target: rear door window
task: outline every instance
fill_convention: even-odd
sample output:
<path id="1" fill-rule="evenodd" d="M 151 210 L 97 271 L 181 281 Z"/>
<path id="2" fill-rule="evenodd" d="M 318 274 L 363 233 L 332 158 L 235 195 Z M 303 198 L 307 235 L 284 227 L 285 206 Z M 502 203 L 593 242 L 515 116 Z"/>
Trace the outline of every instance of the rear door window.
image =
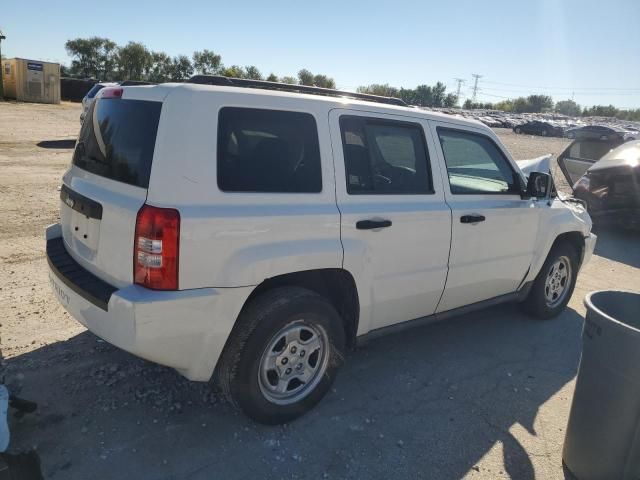
<path id="1" fill-rule="evenodd" d="M 321 164 L 317 127 L 314 117 L 309 113 L 247 108 L 225 107 L 220 110 L 219 119 L 217 168 L 218 186 L 222 191 L 237 192 L 314 193 L 322 191 Z"/>
<path id="2" fill-rule="evenodd" d="M 107 178 L 144 188 L 148 188 L 154 150 L 162 103 L 153 101 L 127 100 L 119 99 L 99 99 L 91 105 L 86 119 L 83 123 L 73 158 L 73 164 L 82 169 Z"/>
<path id="3" fill-rule="evenodd" d="M 340 125 L 346 172 L 347 190 L 348 194 L 424 194 L 433 193 L 429 165 L 429 161 L 422 126 L 414 123 L 377 118 L 347 115 L 340 117 Z"/>

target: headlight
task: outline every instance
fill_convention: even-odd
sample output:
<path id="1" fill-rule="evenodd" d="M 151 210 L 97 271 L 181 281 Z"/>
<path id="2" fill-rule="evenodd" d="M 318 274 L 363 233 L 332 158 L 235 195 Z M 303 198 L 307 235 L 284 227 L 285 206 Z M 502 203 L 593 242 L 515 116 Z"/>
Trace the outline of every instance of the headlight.
<path id="1" fill-rule="evenodd" d="M 583 189 L 587 191 L 589 191 L 590 185 L 590 180 L 588 176 L 584 175 L 574 184 L 573 188 L 574 190 L 579 189 Z"/>

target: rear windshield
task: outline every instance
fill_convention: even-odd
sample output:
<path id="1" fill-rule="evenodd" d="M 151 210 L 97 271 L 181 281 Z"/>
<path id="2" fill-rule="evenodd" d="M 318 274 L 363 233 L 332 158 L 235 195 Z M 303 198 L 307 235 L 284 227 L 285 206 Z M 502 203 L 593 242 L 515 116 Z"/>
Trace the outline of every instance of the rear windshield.
<path id="1" fill-rule="evenodd" d="M 148 188 L 150 173 L 162 102 L 115 99 L 98 99 L 90 108 L 86 119 L 83 123 L 73 158 L 73 164 L 82 169 L 101 176 L 140 187 Z"/>
<path id="2" fill-rule="evenodd" d="M 97 93 L 103 88 L 104 88 L 104 85 L 98 84 L 96 84 L 91 88 L 87 94 L 86 93 L 87 98 L 94 98 Z"/>

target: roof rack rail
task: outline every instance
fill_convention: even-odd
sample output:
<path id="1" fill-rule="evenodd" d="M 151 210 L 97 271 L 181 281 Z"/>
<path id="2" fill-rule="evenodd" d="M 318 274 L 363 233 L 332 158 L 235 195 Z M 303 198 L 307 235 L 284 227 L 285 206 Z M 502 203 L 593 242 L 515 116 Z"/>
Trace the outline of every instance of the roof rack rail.
<path id="1" fill-rule="evenodd" d="M 310 86 L 249 79 L 244 79 L 214 75 L 196 75 L 185 81 L 188 83 L 209 85 L 226 86 L 272 90 L 337 97 L 342 97 L 387 104 L 402 106 L 408 106 L 402 99 L 390 97 L 386 97 L 362 93 L 341 91 L 341 90 Z"/>

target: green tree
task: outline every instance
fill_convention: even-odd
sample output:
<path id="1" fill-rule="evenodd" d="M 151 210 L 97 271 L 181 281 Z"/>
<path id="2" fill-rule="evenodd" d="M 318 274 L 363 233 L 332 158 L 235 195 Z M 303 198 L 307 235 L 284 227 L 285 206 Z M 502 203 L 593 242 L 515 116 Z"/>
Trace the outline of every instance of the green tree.
<path id="1" fill-rule="evenodd" d="M 514 104 L 513 100 L 507 99 L 508 100 L 504 100 L 497 103 L 493 106 L 494 109 L 503 111 L 508 112 L 512 112 L 514 109 Z"/>
<path id="2" fill-rule="evenodd" d="M 324 88 L 335 89 L 336 85 L 334 79 L 321 74 L 318 74 L 313 77 L 313 85 Z"/>
<path id="3" fill-rule="evenodd" d="M 314 76 L 309 70 L 305 69 L 301 69 L 298 73 L 299 84 L 301 85 L 312 86 L 314 85 Z"/>
<path id="4" fill-rule="evenodd" d="M 593 106 L 587 109 L 586 107 L 583 112 L 583 116 L 593 116 L 612 117 L 616 117 L 619 113 L 618 109 L 612 105 L 607 106 L 603 106 L 599 105 L 600 106 Z"/>
<path id="5" fill-rule="evenodd" d="M 388 84 L 372 84 L 367 86 L 361 86 L 357 88 L 357 92 L 381 96 L 390 97 L 399 97 L 399 91 L 397 88 L 393 87 Z"/>
<path id="6" fill-rule="evenodd" d="M 151 61 L 145 75 L 146 79 L 152 82 L 161 83 L 171 80 L 173 71 L 173 65 L 172 60 L 165 52 L 151 52 Z"/>
<path id="7" fill-rule="evenodd" d="M 526 98 L 522 97 L 517 97 L 513 102 L 513 111 L 517 113 L 529 112 L 529 105 Z"/>
<path id="8" fill-rule="evenodd" d="M 270 73 L 266 80 L 270 82 L 278 82 L 280 81 L 278 77 L 278 76 L 273 73 Z"/>
<path id="9" fill-rule="evenodd" d="M 555 111 L 562 114 L 569 116 L 579 116 L 581 113 L 581 107 L 575 101 L 568 99 L 569 100 L 558 101 L 555 106 Z"/>
<path id="10" fill-rule="evenodd" d="M 173 81 L 178 82 L 186 80 L 193 75 L 193 66 L 189 58 L 185 55 L 180 55 L 173 58 L 171 62 L 170 73 L 170 79 Z"/>
<path id="11" fill-rule="evenodd" d="M 106 38 L 102 38 L 98 51 L 98 68 L 100 73 L 98 77 L 103 80 L 114 80 L 117 63 L 118 47 L 116 43 Z"/>
<path id="12" fill-rule="evenodd" d="M 210 50 L 205 49 L 202 51 L 195 51 L 192 56 L 193 60 L 193 67 L 196 72 L 200 74 L 218 74 L 223 68 L 221 56 Z"/>
<path id="13" fill-rule="evenodd" d="M 256 80 L 262 80 L 263 78 L 261 73 L 257 67 L 252 65 L 250 66 L 246 66 L 244 70 L 244 78 Z"/>
<path id="14" fill-rule="evenodd" d="M 125 46 L 120 48 L 118 52 L 118 68 L 120 80 L 143 80 L 144 73 L 148 71 L 153 59 L 151 54 L 144 45 L 138 42 L 130 42 Z"/>
<path id="15" fill-rule="evenodd" d="M 527 97 L 527 102 L 529 106 L 529 112 L 535 113 L 539 113 L 544 111 L 548 111 L 553 109 L 554 103 L 551 97 L 546 95 L 531 95 Z"/>
<path id="16" fill-rule="evenodd" d="M 443 103 L 443 107 L 445 107 L 452 108 L 456 106 L 458 102 L 458 98 L 456 94 L 450 93 L 444 97 Z"/>
<path id="17" fill-rule="evenodd" d="M 298 80 L 296 77 L 290 76 L 284 76 L 280 78 L 280 82 L 285 84 L 289 84 L 293 85 L 298 84 Z"/>
<path id="18" fill-rule="evenodd" d="M 241 67 L 237 65 L 233 65 L 230 67 L 228 67 L 224 69 L 221 73 L 221 75 L 228 77 L 237 78 L 243 78 L 245 77 L 245 73 L 242 67 Z"/>
<path id="19" fill-rule="evenodd" d="M 88 78 L 105 78 L 112 74 L 115 65 L 117 45 L 109 39 L 98 37 L 92 37 L 90 38 L 79 38 L 68 40 L 65 44 L 65 48 L 68 54 L 72 57 L 72 61 L 69 73 L 74 76 Z"/>

